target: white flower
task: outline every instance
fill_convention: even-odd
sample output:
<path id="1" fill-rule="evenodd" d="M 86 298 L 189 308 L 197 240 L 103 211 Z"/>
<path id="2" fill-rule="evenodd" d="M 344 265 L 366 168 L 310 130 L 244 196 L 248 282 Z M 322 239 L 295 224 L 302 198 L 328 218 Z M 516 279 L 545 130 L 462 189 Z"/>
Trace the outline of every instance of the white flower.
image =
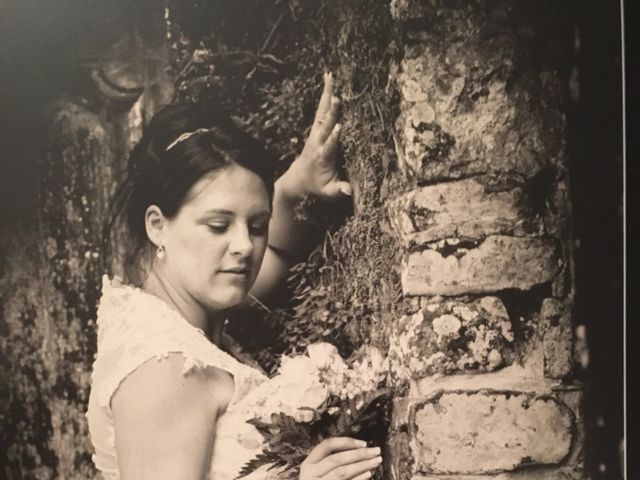
<path id="1" fill-rule="evenodd" d="M 317 368 L 311 360 L 310 358 L 304 355 L 292 356 L 294 357 L 283 356 L 281 360 L 281 365 L 279 370 L 279 374 L 285 376 L 295 378 L 303 378 L 309 375 L 318 376 Z"/>
<path id="2" fill-rule="evenodd" d="M 314 365 L 319 369 L 326 369 L 330 368 L 338 371 L 346 369 L 347 367 L 335 346 L 329 343 L 323 342 L 319 342 L 308 346 L 307 350 L 309 358 Z"/>
<path id="3" fill-rule="evenodd" d="M 375 347 L 367 346 L 362 348 L 360 355 L 360 360 L 354 362 L 353 367 L 349 368 L 342 360 L 338 361 L 327 370 L 322 370 L 321 380 L 326 384 L 331 394 L 336 395 L 343 399 L 353 399 L 355 396 L 378 388 L 379 384 L 384 381 L 389 369 L 389 360 L 383 356 L 381 352 Z"/>
<path id="4" fill-rule="evenodd" d="M 314 411 L 331 395 L 336 395 L 343 399 L 353 399 L 357 395 L 376 389 L 384 379 L 388 369 L 388 361 L 376 347 L 365 347 L 360 361 L 350 368 L 341 357 L 336 347 L 328 343 L 314 343 L 308 347 L 308 355 L 284 356 L 281 361 L 281 367 L 278 374 L 268 382 L 268 389 L 260 393 L 261 404 L 259 416 L 268 422 L 270 412 L 280 412 L 293 417 L 298 421 L 305 422 L 312 421 Z"/>
<path id="5" fill-rule="evenodd" d="M 305 407 L 314 409 L 320 406 L 326 399 L 328 395 L 326 387 L 316 382 L 311 383 L 306 387 L 301 396 L 299 396 L 297 402 L 298 408 Z"/>
<path id="6" fill-rule="evenodd" d="M 307 355 L 299 355 L 292 357 L 284 356 L 281 361 L 281 367 L 277 375 L 269 383 L 269 392 L 262 392 L 266 400 L 262 409 L 266 420 L 269 412 L 281 412 L 291 416 L 299 421 L 306 422 L 311 421 L 314 413 L 307 410 L 301 410 L 302 407 L 316 409 L 325 401 L 329 394 L 327 389 L 320 379 L 320 372 Z"/>
<path id="7" fill-rule="evenodd" d="M 284 376 L 280 375 L 271 379 L 268 391 L 262 393 L 268 394 L 268 399 L 260 410 L 259 416 L 265 421 L 269 420 L 271 413 L 280 412 L 293 417 L 298 421 L 307 422 L 312 419 L 313 413 L 305 409 L 317 409 L 326 399 L 328 395 L 328 391 L 325 386 L 320 383 L 317 377 L 311 377 L 301 378 Z"/>

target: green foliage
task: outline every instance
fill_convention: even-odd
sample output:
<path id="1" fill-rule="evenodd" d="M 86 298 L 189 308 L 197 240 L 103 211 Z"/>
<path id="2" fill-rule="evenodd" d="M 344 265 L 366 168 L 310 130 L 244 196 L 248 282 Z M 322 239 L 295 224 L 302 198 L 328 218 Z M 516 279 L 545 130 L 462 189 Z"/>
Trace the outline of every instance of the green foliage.
<path id="1" fill-rule="evenodd" d="M 319 341 L 329 341 L 338 347 L 342 355 L 347 357 L 362 344 L 372 342 L 384 349 L 386 345 L 383 317 L 393 317 L 396 301 L 400 296 L 399 280 L 394 263 L 397 253 L 394 241 L 381 231 L 380 225 L 383 220 L 380 213 L 372 212 L 351 218 L 339 231 L 328 235 L 323 245 L 312 254 L 307 262 L 296 267 L 290 279 L 294 285 L 293 294 L 292 320 L 283 325 L 282 335 L 290 346 L 291 351 L 301 351 L 304 345 Z"/>

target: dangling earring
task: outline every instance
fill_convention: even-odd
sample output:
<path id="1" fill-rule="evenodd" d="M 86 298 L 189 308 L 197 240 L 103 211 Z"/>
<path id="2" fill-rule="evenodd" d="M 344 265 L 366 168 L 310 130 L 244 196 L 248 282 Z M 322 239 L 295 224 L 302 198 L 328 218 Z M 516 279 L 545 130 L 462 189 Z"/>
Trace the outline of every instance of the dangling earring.
<path id="1" fill-rule="evenodd" d="M 163 259 L 165 254 L 164 246 L 163 245 L 159 245 L 157 249 L 156 255 L 158 259 Z"/>

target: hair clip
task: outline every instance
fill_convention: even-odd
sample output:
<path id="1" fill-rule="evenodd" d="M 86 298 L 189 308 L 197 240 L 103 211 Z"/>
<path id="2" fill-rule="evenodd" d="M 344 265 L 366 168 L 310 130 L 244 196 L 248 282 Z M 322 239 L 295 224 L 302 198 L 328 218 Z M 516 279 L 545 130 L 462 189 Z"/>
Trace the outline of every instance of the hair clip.
<path id="1" fill-rule="evenodd" d="M 179 143 L 184 141 L 191 137 L 192 136 L 201 133 L 209 132 L 210 130 L 206 128 L 199 128 L 199 129 L 192 131 L 183 133 L 178 137 L 167 147 L 165 151 L 169 151 L 172 148 Z"/>

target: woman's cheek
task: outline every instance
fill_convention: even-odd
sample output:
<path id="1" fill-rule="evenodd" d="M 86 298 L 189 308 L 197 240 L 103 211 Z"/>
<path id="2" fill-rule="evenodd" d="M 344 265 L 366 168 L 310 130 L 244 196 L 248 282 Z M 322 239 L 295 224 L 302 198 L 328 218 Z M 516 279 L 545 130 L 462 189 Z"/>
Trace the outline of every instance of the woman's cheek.
<path id="1" fill-rule="evenodd" d="M 267 237 L 265 236 L 260 238 L 259 242 L 254 247 L 254 261 L 258 268 L 258 270 L 263 260 L 266 252 L 267 246 Z"/>

